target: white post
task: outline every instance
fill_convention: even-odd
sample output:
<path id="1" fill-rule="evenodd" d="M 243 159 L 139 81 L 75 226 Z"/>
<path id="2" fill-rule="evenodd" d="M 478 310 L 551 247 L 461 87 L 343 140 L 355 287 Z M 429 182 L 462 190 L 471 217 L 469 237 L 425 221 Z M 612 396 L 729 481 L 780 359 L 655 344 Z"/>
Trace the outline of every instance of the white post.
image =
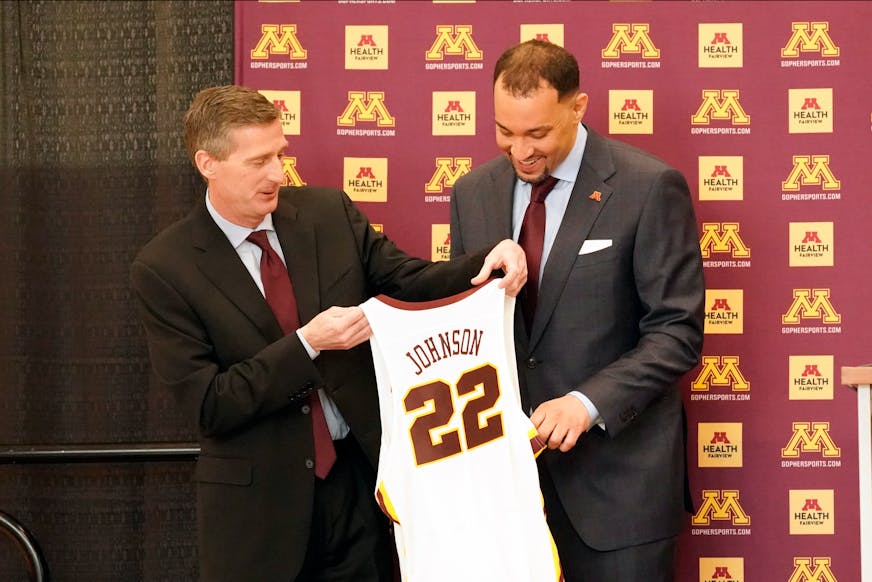
<path id="1" fill-rule="evenodd" d="M 858 402 L 857 406 L 858 422 L 858 452 L 860 520 L 861 582 L 872 582 L 872 395 L 870 395 L 870 384 L 872 384 L 872 367 L 842 367 L 842 383 L 856 387 Z"/>

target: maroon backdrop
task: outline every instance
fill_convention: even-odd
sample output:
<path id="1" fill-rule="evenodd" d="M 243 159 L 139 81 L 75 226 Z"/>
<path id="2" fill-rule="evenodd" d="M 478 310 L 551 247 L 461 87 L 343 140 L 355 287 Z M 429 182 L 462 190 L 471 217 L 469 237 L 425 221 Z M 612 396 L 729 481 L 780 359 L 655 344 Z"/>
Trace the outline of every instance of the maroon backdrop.
<path id="1" fill-rule="evenodd" d="M 866 37 L 872 17 L 872 4 L 851 2 L 655 2 L 238 2 L 236 8 L 236 80 L 263 91 L 283 109 L 290 146 L 286 167 L 288 184 L 312 183 L 343 188 L 404 249 L 420 256 L 442 258 L 449 252 L 448 197 L 453 180 L 496 154 L 490 82 L 494 61 L 510 45 L 537 36 L 565 46 L 578 57 L 590 106 L 584 121 L 598 131 L 647 149 L 686 173 L 695 199 L 707 284 L 706 334 L 703 363 L 682 382 L 689 418 L 688 456 L 696 514 L 689 516 L 680 542 L 680 581 L 854 581 L 860 578 L 856 396 L 839 384 L 839 367 L 867 362 L 862 273 L 870 258 L 866 154 L 872 129 L 869 64 L 872 51 Z"/>

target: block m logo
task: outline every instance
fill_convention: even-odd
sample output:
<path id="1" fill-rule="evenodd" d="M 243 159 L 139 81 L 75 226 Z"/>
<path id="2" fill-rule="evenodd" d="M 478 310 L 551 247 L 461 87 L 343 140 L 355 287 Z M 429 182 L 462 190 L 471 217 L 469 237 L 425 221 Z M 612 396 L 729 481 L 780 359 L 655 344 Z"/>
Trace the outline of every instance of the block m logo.
<path id="1" fill-rule="evenodd" d="M 655 59 L 660 57 L 660 51 L 651 40 L 649 33 L 649 24 L 621 24 L 612 24 L 613 35 L 607 46 L 600 52 L 603 59 L 619 59 L 622 54 L 641 54 L 643 59 Z M 632 36 L 628 33 L 633 30 Z"/>
<path id="2" fill-rule="evenodd" d="M 803 318 L 820 319 L 823 323 L 832 324 L 841 323 L 841 316 L 834 309 L 829 299 L 830 289 L 793 289 L 794 301 L 786 313 L 782 315 L 782 323 L 786 325 L 795 325 L 800 323 Z M 809 300 L 813 294 L 814 300 Z"/>
<path id="3" fill-rule="evenodd" d="M 831 558 L 827 557 L 817 558 L 799 557 L 794 559 L 795 570 L 787 582 L 839 582 L 830 568 Z M 814 568 L 811 567 L 813 562 Z"/>
<path id="4" fill-rule="evenodd" d="M 307 184 L 303 181 L 296 169 L 296 157 L 285 156 L 282 161 L 283 177 L 282 186 L 303 186 Z"/>
<path id="5" fill-rule="evenodd" d="M 472 25 L 436 25 L 437 37 L 433 44 L 425 54 L 425 60 L 430 61 L 442 61 L 445 55 L 452 56 L 464 56 L 466 60 L 483 60 L 483 53 L 477 46 L 472 37 Z"/>
<path id="6" fill-rule="evenodd" d="M 702 356 L 703 367 L 691 386 L 692 391 L 707 391 L 711 386 L 722 387 L 732 387 L 732 391 L 750 391 L 750 384 L 743 376 L 739 368 L 739 356 Z"/>
<path id="7" fill-rule="evenodd" d="M 728 120 L 737 125 L 750 125 L 750 116 L 745 113 L 739 101 L 739 90 L 702 90 L 703 101 L 696 113 L 692 117 L 692 125 L 708 125 L 711 120 Z"/>
<path id="8" fill-rule="evenodd" d="M 712 253 L 724 253 L 731 252 L 733 258 L 750 258 L 751 252 L 739 235 L 739 223 L 702 223 L 703 234 L 700 241 L 701 252 L 703 258 L 709 258 Z"/>
<path id="9" fill-rule="evenodd" d="M 366 122 L 377 122 L 377 127 L 391 127 L 395 126 L 395 120 L 388 111 L 384 103 L 384 92 L 376 92 L 348 91 L 348 98 L 349 103 L 343 112 L 337 119 L 337 124 L 344 127 L 355 126 L 357 121 Z"/>
<path id="10" fill-rule="evenodd" d="M 706 526 L 710 524 L 710 520 L 731 520 L 733 525 L 750 525 L 751 521 L 739 503 L 739 490 L 703 490 L 703 503 L 697 512 L 692 518 L 692 526 Z"/>
<path id="11" fill-rule="evenodd" d="M 296 35 L 297 28 L 295 24 L 281 25 L 261 24 L 262 35 L 256 46 L 250 53 L 250 59 L 255 60 L 264 60 L 275 54 L 283 55 L 288 53 L 290 60 L 301 60 L 307 58 L 307 51 L 303 48 Z M 281 36 L 278 35 L 281 30 Z"/>
<path id="12" fill-rule="evenodd" d="M 786 58 L 799 56 L 801 52 L 818 52 L 823 56 L 828 56 L 832 57 L 839 56 L 840 50 L 833 42 L 828 33 L 829 22 L 792 22 L 793 32 L 785 47 L 781 48 L 781 56 Z"/>
<path id="13" fill-rule="evenodd" d="M 798 458 L 801 452 L 820 452 L 824 458 L 840 458 L 840 448 L 836 446 L 829 433 L 830 422 L 793 422 L 792 426 L 794 432 L 786 447 L 782 449 L 782 458 Z"/>
<path id="14" fill-rule="evenodd" d="M 429 193 L 440 193 L 446 188 L 451 188 L 460 177 L 468 173 L 471 169 L 472 161 L 472 157 L 460 157 L 456 158 L 446 157 L 437 157 L 435 163 L 436 169 L 432 177 L 425 185 L 425 191 Z"/>
<path id="15" fill-rule="evenodd" d="M 794 166 L 786 180 L 782 181 L 782 189 L 788 192 L 800 190 L 801 185 L 817 185 L 826 190 L 836 190 L 840 188 L 840 182 L 834 175 L 829 166 L 830 160 L 830 155 L 796 155 L 792 157 Z"/>

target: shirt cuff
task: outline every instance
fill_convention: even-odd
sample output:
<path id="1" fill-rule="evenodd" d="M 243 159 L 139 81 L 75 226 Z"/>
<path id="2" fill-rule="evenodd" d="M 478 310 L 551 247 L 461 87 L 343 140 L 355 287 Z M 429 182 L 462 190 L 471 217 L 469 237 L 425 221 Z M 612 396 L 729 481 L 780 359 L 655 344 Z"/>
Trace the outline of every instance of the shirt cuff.
<path id="1" fill-rule="evenodd" d="M 311 347 L 302 334 L 298 328 L 296 334 L 309 355 L 310 359 L 314 360 L 320 353 L 320 352 Z"/>
<path id="2" fill-rule="evenodd" d="M 569 394 L 579 399 L 588 411 L 591 422 L 589 429 L 596 425 L 605 431 L 605 424 L 596 407 L 588 397 L 578 391 L 571 391 Z"/>

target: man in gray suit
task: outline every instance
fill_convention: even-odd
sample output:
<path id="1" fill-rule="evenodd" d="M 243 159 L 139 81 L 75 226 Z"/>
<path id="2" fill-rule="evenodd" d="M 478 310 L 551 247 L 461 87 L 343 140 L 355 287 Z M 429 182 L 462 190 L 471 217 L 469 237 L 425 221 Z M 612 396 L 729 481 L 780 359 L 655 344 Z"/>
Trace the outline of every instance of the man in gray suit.
<path id="1" fill-rule="evenodd" d="M 581 123 L 589 97 L 580 91 L 578 65 L 571 53 L 554 44 L 533 40 L 515 46 L 501 55 L 494 70 L 494 100 L 497 144 L 504 155 L 481 166 L 456 181 L 451 200 L 452 254 L 457 256 L 487 247 L 503 237 L 519 239 L 533 186 L 553 176 L 558 181 L 545 199 L 544 235 L 540 234 L 541 257 L 528 255 L 528 283 L 521 295 L 516 320 L 516 345 L 522 396 L 540 435 L 551 448 L 540 457 L 540 473 L 549 524 L 556 541 L 567 582 L 649 582 L 674 580 L 676 542 L 689 501 L 686 476 L 684 415 L 677 380 L 699 361 L 703 336 L 704 285 L 697 227 L 688 186 L 682 174 L 645 152 L 600 135 Z M 538 295 L 528 325 L 520 312 Z"/>

